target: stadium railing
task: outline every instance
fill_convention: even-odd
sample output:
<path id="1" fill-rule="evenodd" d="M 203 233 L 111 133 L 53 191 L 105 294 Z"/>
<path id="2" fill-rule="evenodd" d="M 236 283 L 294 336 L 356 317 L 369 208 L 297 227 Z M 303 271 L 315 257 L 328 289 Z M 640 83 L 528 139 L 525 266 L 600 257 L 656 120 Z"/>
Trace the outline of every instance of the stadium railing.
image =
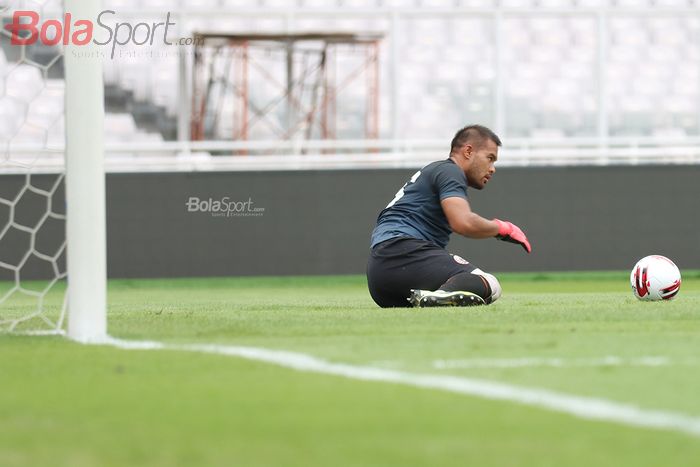
<path id="1" fill-rule="evenodd" d="M 433 140 L 313 140 L 289 141 L 227 141 L 108 143 L 105 148 L 106 156 L 105 164 L 107 172 L 178 171 L 277 170 L 396 168 L 413 168 L 448 155 L 447 139 Z M 679 139 L 642 137 L 636 138 L 610 138 L 604 141 L 594 138 L 534 139 L 511 139 L 506 142 L 499 155 L 498 167 L 600 165 L 692 164 L 700 164 L 700 138 L 685 138 Z M 20 160 L 24 157 L 32 161 L 34 169 L 48 173 L 59 172 L 63 169 L 63 147 L 44 148 L 43 153 L 37 154 L 40 148 L 34 145 L 17 145 L 13 147 L 14 158 Z M 21 168 L 3 167 L 1 173 L 20 173 Z"/>

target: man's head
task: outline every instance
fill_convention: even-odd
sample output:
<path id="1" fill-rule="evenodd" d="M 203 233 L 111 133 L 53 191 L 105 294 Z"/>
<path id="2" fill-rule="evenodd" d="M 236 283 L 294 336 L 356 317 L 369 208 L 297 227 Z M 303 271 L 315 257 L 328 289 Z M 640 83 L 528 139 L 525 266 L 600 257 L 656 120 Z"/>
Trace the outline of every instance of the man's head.
<path id="1" fill-rule="evenodd" d="M 497 135 L 487 127 L 479 125 L 469 125 L 459 130 L 454 137 L 451 144 L 450 158 L 463 170 L 471 187 L 482 190 L 496 170 L 494 165 L 498 157 L 498 149 L 501 145 L 501 141 Z"/>

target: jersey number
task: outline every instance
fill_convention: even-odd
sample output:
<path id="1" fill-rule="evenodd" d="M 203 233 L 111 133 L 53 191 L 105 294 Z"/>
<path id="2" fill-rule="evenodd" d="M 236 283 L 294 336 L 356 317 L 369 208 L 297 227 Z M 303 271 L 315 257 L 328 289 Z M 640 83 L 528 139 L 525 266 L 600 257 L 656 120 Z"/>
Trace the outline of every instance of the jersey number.
<path id="1" fill-rule="evenodd" d="M 391 207 L 404 196 L 405 192 L 405 188 L 410 184 L 414 183 L 421 174 L 420 170 L 415 173 L 407 183 L 403 185 L 403 187 L 397 192 L 395 196 L 388 205 L 387 205 L 385 209 L 387 209 Z"/>

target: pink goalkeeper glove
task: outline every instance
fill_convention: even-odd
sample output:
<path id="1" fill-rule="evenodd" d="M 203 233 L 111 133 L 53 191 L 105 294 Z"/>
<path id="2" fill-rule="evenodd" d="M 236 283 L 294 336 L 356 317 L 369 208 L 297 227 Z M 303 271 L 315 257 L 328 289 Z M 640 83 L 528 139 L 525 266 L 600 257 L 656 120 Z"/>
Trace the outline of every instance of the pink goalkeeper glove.
<path id="1" fill-rule="evenodd" d="M 495 237 L 501 240 L 521 245 L 529 254 L 531 251 L 531 246 L 526 236 L 520 228 L 510 222 L 493 219 L 498 225 L 499 229 L 497 236 Z"/>

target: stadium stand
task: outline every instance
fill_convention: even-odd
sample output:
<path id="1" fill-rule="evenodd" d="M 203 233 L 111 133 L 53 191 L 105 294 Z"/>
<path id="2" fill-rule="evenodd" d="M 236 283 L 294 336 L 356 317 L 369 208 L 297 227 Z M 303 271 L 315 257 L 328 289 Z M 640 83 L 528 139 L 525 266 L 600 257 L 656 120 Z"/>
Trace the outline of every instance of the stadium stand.
<path id="1" fill-rule="evenodd" d="M 152 21 L 155 10 L 172 11 L 178 23 L 177 36 L 188 37 L 195 31 L 228 29 L 239 32 L 302 31 L 348 31 L 381 32 L 387 34 L 381 57 L 380 137 L 404 139 L 444 138 L 461 123 L 479 121 L 499 128 L 509 138 L 592 138 L 601 136 L 600 105 L 607 109 L 604 123 L 609 137 L 658 137 L 671 134 L 675 139 L 700 136 L 700 16 L 683 13 L 700 4 L 697 0 L 607 1 L 502 0 L 498 11 L 489 0 L 417 0 L 411 3 L 382 0 L 303 0 L 293 3 L 275 0 L 183 0 L 175 3 L 162 0 L 106 0 L 105 6 L 139 21 Z M 106 132 L 108 141 L 147 141 L 176 140 L 180 79 L 177 51 L 156 41 L 149 55 L 123 56 L 105 62 L 105 92 L 108 116 Z M 0 77 L 6 88 L 0 109 L 3 138 L 16 133 L 16 141 L 32 141 L 45 127 L 50 142 L 60 137 L 60 123 L 48 125 L 61 114 L 60 89 L 62 66 L 51 67 L 51 75 L 42 76 L 42 68 L 28 64 L 26 60 L 45 63 L 57 54 L 46 47 L 29 47 L 27 57 L 21 59 L 5 43 L 0 50 Z M 351 88 L 338 101 L 344 106 L 337 123 L 340 138 L 359 136 L 361 94 Z M 271 98 L 274 88 L 253 82 L 251 97 L 263 103 Z M 219 124 L 219 140 L 231 135 L 231 108 Z M 606 8 L 606 29 L 600 34 L 596 8 Z M 43 3 L 43 11 L 54 11 L 61 2 L 50 0 Z M 396 78 L 390 75 L 391 51 L 396 51 Z M 223 89 L 222 102 L 230 104 L 233 90 Z M 353 64 L 338 62 L 341 72 L 349 70 Z M 597 67 L 602 67 L 603 83 L 597 83 Z M 401 13 L 392 26 L 392 7 Z M 269 60 L 264 66 L 281 67 L 279 61 Z M 389 112 L 393 99 L 398 99 L 396 113 Z M 601 50 L 606 55 L 604 64 L 598 61 Z M 557 14 L 556 9 L 566 8 L 569 14 Z M 496 10 L 502 17 L 500 25 L 496 25 Z M 236 15 L 236 9 L 245 9 L 246 15 Z M 284 11 L 294 11 L 294 17 L 286 17 Z M 499 66 L 506 71 L 497 80 Z M 647 14 L 657 8 L 663 15 Z M 607 42 L 600 48 L 599 37 Z M 149 13 L 137 13 L 144 7 Z M 210 14 L 220 8 L 220 15 Z"/>

